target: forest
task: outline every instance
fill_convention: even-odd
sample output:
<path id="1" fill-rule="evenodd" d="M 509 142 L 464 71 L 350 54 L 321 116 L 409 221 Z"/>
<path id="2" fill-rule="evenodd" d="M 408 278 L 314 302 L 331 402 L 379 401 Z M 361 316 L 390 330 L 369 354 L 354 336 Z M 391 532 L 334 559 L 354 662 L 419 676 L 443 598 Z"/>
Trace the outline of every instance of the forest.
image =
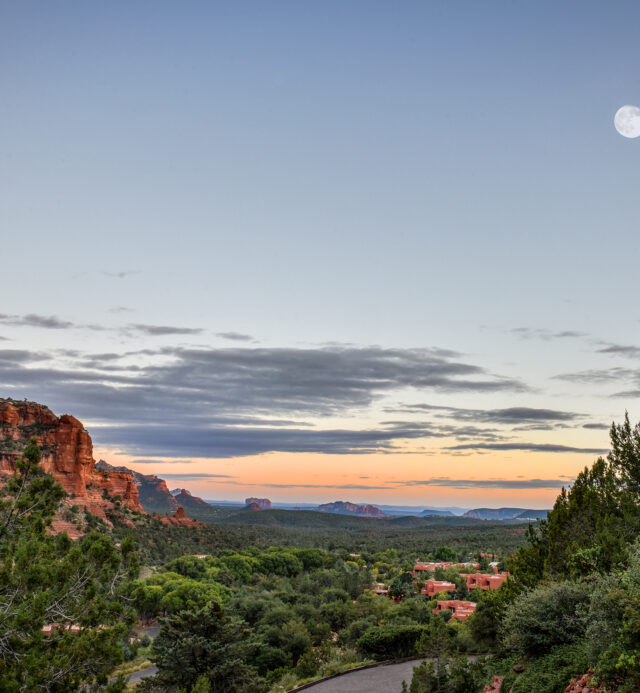
<path id="1" fill-rule="evenodd" d="M 428 657 L 404 688 L 411 693 L 467 693 L 481 690 L 496 674 L 503 678 L 501 691 L 548 693 L 564 690 L 572 678 L 594 670 L 593 685 L 624 693 L 640 689 L 640 472 L 640 427 L 627 419 L 611 428 L 611 453 L 582 471 L 570 488 L 561 492 L 548 519 L 524 527 L 494 523 L 451 524 L 426 520 L 409 527 L 382 525 L 342 526 L 273 526 L 218 522 L 198 528 L 168 527 L 155 518 L 116 506 L 108 523 L 89 516 L 87 533 L 77 541 L 46 531 L 65 500 L 62 488 L 40 469 L 37 443 L 29 443 L 14 475 L 3 485 L 0 506 L 0 691 L 125 691 L 127 664 L 145 657 L 159 670 L 138 684 L 137 691 L 260 693 L 290 690 L 305 682 L 371 662 L 418 656 Z M 424 577 L 411 574 L 416 561 L 476 562 L 487 571 L 486 553 L 496 554 L 511 576 L 498 590 L 469 590 L 458 566 L 437 570 L 433 577 L 453 583 L 450 594 L 422 595 Z M 456 621 L 448 609 L 435 609 L 442 597 L 470 600 L 478 605 L 467 621 Z M 153 642 L 136 634 L 132 626 L 158 620 L 163 626 Z M 387 591 L 376 595 L 376 584 Z"/>

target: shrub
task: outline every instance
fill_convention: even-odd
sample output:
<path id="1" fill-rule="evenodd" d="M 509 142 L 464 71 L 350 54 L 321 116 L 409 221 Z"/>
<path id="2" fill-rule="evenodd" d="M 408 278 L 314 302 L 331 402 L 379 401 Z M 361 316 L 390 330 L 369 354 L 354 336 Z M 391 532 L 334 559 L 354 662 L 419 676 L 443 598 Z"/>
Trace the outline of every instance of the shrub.
<path id="1" fill-rule="evenodd" d="M 584 636 L 586 625 L 586 607 L 589 601 L 589 596 L 586 585 L 571 583 L 549 583 L 523 594 L 512 604 L 507 607 L 504 623 L 505 633 L 505 646 L 525 656 L 539 656 L 550 652 L 555 646 L 571 643 Z"/>

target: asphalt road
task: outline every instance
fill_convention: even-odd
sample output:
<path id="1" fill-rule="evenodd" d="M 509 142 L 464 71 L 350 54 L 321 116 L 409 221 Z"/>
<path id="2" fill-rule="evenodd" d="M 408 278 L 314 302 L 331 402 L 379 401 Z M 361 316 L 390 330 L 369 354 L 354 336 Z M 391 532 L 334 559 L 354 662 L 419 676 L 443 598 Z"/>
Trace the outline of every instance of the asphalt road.
<path id="1" fill-rule="evenodd" d="M 153 676 L 158 670 L 156 666 L 153 666 L 146 669 L 141 670 L 130 675 L 128 680 L 128 684 L 134 684 L 140 682 L 144 678 L 149 676 Z"/>
<path id="2" fill-rule="evenodd" d="M 403 680 L 410 684 L 414 668 L 420 664 L 421 660 L 410 661 L 351 672 L 329 680 L 310 686 L 307 690 L 317 693 L 400 693 Z"/>

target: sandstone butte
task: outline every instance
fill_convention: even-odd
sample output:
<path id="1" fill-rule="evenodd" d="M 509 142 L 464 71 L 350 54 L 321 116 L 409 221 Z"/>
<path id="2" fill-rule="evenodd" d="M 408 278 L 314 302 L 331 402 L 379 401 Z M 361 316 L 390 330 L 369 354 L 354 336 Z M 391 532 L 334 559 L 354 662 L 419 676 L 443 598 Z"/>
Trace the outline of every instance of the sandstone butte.
<path id="1" fill-rule="evenodd" d="M 130 473 L 113 469 L 96 469 L 91 437 L 79 420 L 70 415 L 56 416 L 48 407 L 34 402 L 5 399 L 0 401 L 0 475 L 15 474 L 15 466 L 30 438 L 36 438 L 41 449 L 43 469 L 60 483 L 68 495 L 67 505 L 77 505 L 108 522 L 105 511 L 114 507 L 113 498 L 119 497 L 123 505 L 139 513 L 145 513 L 140 503 L 138 490 Z M 71 536 L 78 536 L 78 531 L 69 523 L 57 517 L 53 525 L 55 531 L 67 530 Z M 183 511 L 181 517 L 175 517 L 171 524 L 190 525 L 194 522 L 185 516 Z"/>

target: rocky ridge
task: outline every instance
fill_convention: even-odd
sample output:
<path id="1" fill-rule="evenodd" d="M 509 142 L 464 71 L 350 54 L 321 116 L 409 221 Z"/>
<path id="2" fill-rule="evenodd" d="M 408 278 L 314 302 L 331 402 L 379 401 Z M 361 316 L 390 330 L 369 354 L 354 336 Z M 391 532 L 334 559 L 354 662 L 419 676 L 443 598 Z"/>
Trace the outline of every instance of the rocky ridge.
<path id="1" fill-rule="evenodd" d="M 69 415 L 57 416 L 46 406 L 33 402 L 5 399 L 0 401 L 0 475 L 15 474 L 15 466 L 30 439 L 35 437 L 42 452 L 42 468 L 60 483 L 69 496 L 68 503 L 80 507 L 105 520 L 105 510 L 115 507 L 115 501 L 120 500 L 123 505 L 138 512 L 143 512 L 137 488 L 130 474 L 119 470 L 106 471 L 95 468 L 91 437 L 79 420 Z"/>
<path id="2" fill-rule="evenodd" d="M 368 517 L 383 518 L 385 517 L 384 513 L 378 508 L 372 505 L 358 505 L 353 503 L 340 501 L 324 504 L 318 506 L 317 511 L 338 514 L 344 514 Z"/>

